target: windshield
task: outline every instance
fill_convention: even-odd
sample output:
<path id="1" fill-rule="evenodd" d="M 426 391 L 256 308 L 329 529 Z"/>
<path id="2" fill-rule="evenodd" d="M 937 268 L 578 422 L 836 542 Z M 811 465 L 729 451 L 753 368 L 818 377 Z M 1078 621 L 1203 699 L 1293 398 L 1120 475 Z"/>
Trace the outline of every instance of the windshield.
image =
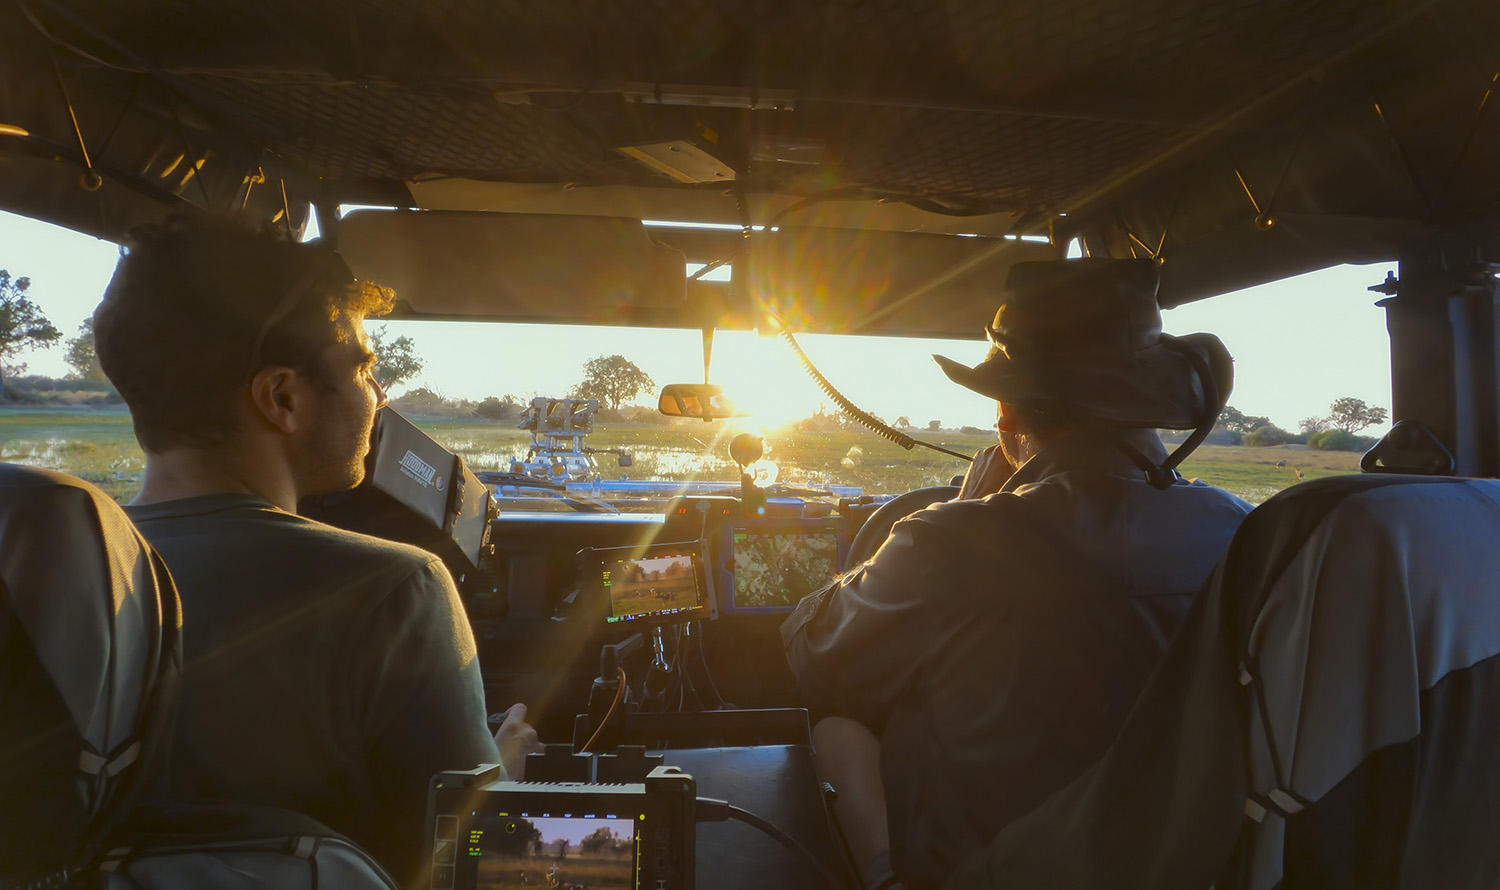
<path id="1" fill-rule="evenodd" d="M 719 332 L 713 338 L 709 376 L 746 416 L 716 421 L 666 417 L 654 408 L 661 384 L 703 378 L 703 338 L 698 332 L 551 326 L 374 321 L 370 325 L 382 348 L 401 338 L 424 357 L 422 376 L 395 390 L 391 405 L 464 459 L 502 494 L 502 509 L 587 511 L 597 501 L 628 511 L 658 509 L 663 498 L 685 491 L 739 493 L 742 467 L 730 457 L 730 441 L 746 433 L 759 438 L 764 454 L 743 468 L 770 494 L 825 500 L 889 494 L 946 483 L 965 471 L 965 460 L 920 447 L 907 450 L 841 413 L 807 374 L 786 342 L 749 333 Z M 995 442 L 993 402 L 948 383 L 930 356 L 937 351 L 971 362 L 985 356 L 984 343 L 805 335 L 798 342 L 847 398 L 906 435 L 967 455 Z M 464 382 L 438 391 L 434 380 Z M 569 503 L 555 495 L 564 492 L 583 503 Z"/>
<path id="2" fill-rule="evenodd" d="M 742 432 L 763 436 L 765 456 L 749 468 L 770 495 L 830 504 L 847 497 L 881 497 L 948 482 L 965 471 L 965 461 L 921 447 L 906 450 L 846 417 L 807 374 L 786 342 L 750 332 L 716 332 L 710 343 L 708 377 L 749 416 L 714 422 L 663 417 L 654 408 L 662 384 L 704 381 L 704 337 L 698 330 L 369 320 L 394 407 L 480 472 L 510 475 L 490 483 L 507 511 L 660 512 L 665 497 L 685 487 L 738 493 L 741 468 L 729 457 L 729 442 Z M 1357 471 L 1359 454 L 1388 423 L 1370 418 L 1390 405 L 1388 344 L 1382 315 L 1363 288 L 1384 276 L 1387 266 L 1345 266 L 1166 311 L 1169 332 L 1217 331 L 1236 357 L 1235 391 L 1219 431 L 1182 466 L 1184 475 L 1218 484 L 1255 503 L 1302 479 Z M 0 414 L 0 460 L 44 466 L 80 475 L 126 501 L 138 490 L 143 464 L 126 409 L 76 348 L 118 256 L 114 245 L 31 220 L 0 214 L 0 243 L 20 248 L 0 265 L 32 280 L 28 295 L 63 334 L 53 345 L 9 355 L 0 371 L 10 393 Z M 934 352 L 971 365 L 985 358 L 986 342 L 800 334 L 797 344 L 846 399 L 913 438 L 968 455 L 995 442 L 995 403 L 949 382 L 930 358 Z M 546 454 L 535 451 L 537 431 L 521 428 L 534 399 L 596 401 L 583 435 Z M 1350 398 L 1371 411 L 1335 424 L 1329 407 Z"/>

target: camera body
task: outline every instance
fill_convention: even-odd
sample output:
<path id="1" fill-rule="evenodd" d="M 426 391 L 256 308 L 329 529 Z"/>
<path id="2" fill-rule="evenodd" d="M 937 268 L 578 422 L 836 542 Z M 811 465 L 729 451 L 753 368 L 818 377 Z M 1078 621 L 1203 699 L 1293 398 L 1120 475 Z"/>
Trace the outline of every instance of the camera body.
<path id="1" fill-rule="evenodd" d="M 609 784 L 544 783 L 497 780 L 500 768 L 491 766 L 469 771 L 444 772 L 435 776 L 429 792 L 426 859 L 431 865 L 429 890 L 477 890 L 517 884 L 551 888 L 594 887 L 630 887 L 636 890 L 691 890 L 694 885 L 694 858 L 696 787 L 693 777 L 673 767 L 655 767 L 641 783 Z"/>

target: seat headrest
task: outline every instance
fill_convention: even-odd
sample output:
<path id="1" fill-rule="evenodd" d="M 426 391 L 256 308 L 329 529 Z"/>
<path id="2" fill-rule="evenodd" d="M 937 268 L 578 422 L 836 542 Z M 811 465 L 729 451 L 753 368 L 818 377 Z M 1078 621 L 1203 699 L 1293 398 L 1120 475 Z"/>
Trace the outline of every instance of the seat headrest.
<path id="1" fill-rule="evenodd" d="M 109 819 L 110 812 L 138 793 L 164 755 L 179 666 L 179 601 L 165 568 L 112 498 L 73 477 L 37 468 L 0 465 L 0 691 L 0 791 L 5 810 L 17 820 L 27 819 L 28 801 L 37 803 L 29 821 L 42 809 L 60 816 L 60 797 L 86 821 L 76 831 Z M 55 833 L 59 827 L 17 824 L 13 829 Z"/>
<path id="2" fill-rule="evenodd" d="M 1500 655 L 1500 610 L 1494 605 L 1494 579 L 1500 575 L 1500 481 L 1442 477 L 1377 475 L 1328 478 L 1302 483 L 1266 502 L 1243 523 L 1217 577 L 1237 605 L 1241 683 L 1250 690 L 1247 782 L 1256 810 L 1245 846 L 1250 879 L 1230 882 L 1240 887 L 1280 885 L 1290 816 L 1322 800 L 1378 752 L 1416 740 L 1433 714 L 1424 704 L 1426 694 L 1444 679 Z M 1480 768 L 1454 760 L 1442 771 L 1422 770 L 1417 780 L 1429 784 L 1444 776 L 1479 776 Z M 1406 800 L 1360 798 L 1363 813 L 1406 811 Z M 1431 800 L 1449 801 L 1440 790 L 1431 792 Z M 1386 825 L 1373 815 L 1368 825 Z"/>

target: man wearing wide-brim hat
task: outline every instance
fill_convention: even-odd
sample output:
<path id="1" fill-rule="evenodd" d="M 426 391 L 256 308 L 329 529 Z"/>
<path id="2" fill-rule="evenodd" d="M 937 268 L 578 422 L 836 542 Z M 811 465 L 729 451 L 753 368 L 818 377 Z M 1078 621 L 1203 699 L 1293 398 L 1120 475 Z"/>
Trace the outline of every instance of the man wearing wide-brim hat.
<path id="1" fill-rule="evenodd" d="M 804 600 L 782 628 L 789 661 L 808 703 L 834 716 L 819 723 L 814 733 L 820 774 L 840 791 L 835 808 L 868 887 L 934 887 L 1006 824 L 1033 808 L 1102 756 L 1179 622 L 1251 506 L 1220 489 L 1180 478 L 1174 467 L 1210 431 L 1232 388 L 1232 361 L 1219 339 L 1206 333 L 1174 338 L 1161 332 L 1156 266 L 1150 261 L 1085 259 L 1014 265 L 988 335 L 995 348 L 974 368 L 936 357 L 950 379 L 998 401 L 999 444 L 977 456 L 959 498 L 902 519 L 872 560 Z M 1156 429 L 1195 431 L 1169 456 Z"/>

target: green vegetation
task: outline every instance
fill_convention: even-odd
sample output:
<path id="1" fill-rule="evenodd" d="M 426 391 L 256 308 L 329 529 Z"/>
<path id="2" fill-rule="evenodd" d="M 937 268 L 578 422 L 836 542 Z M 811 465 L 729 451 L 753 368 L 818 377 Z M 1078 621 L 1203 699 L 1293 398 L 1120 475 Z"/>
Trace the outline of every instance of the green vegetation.
<path id="1" fill-rule="evenodd" d="M 426 364 L 416 353 L 414 341 L 409 336 L 400 336 L 388 340 L 387 328 L 382 326 L 369 334 L 369 344 L 376 357 L 373 373 L 381 387 L 388 390 L 416 376 Z"/>
<path id="2" fill-rule="evenodd" d="M 1363 452 L 1370 449 L 1378 440 L 1372 437 L 1360 436 L 1342 429 L 1334 428 L 1307 436 L 1307 446 L 1322 451 Z"/>
<path id="3" fill-rule="evenodd" d="M 128 412 L 121 406 L 107 409 L 55 408 L 33 407 L 0 409 L 0 462 L 26 464 L 64 471 L 94 483 L 119 500 L 127 500 L 139 487 L 139 477 L 144 468 L 144 457 L 135 440 Z"/>
<path id="4" fill-rule="evenodd" d="M 1335 400 L 1330 406 L 1330 412 L 1326 422 L 1331 426 L 1352 435 L 1372 425 L 1383 423 L 1387 418 L 1387 411 L 1383 408 L 1369 406 L 1362 400 L 1350 397 L 1344 397 Z"/>
<path id="5" fill-rule="evenodd" d="M 123 404 L 117 392 L 108 382 L 88 379 L 64 379 L 35 375 L 8 377 L 5 382 L 10 402 L 17 406 L 62 406 L 80 408 Z"/>
<path id="6" fill-rule="evenodd" d="M 26 349 L 46 348 L 62 337 L 62 333 L 46 318 L 39 307 L 30 297 L 28 292 L 32 283 L 27 276 L 14 277 L 6 270 L 0 268 L 0 378 L 23 372 L 25 366 L 11 367 L 10 360 Z M 7 396 L 4 379 L 0 379 L 0 399 Z"/>
<path id="7" fill-rule="evenodd" d="M 652 392 L 657 387 L 652 378 L 635 364 L 620 354 L 606 356 L 598 356 L 585 363 L 583 370 L 583 380 L 572 388 L 569 398 L 597 399 L 602 407 L 617 411 L 622 405 L 640 394 Z"/>
<path id="8" fill-rule="evenodd" d="M 1224 408 L 1214 429 L 1206 441 L 1213 445 L 1242 445 L 1265 447 L 1293 444 L 1305 444 L 1320 451 L 1367 451 L 1378 439 L 1356 435 L 1360 430 L 1386 421 L 1388 414 L 1387 409 L 1369 406 L 1363 401 L 1349 396 L 1333 400 L 1327 417 L 1307 417 L 1299 422 L 1299 432 L 1292 433 L 1271 423 L 1267 417 L 1247 415 L 1228 405 Z M 1174 434 L 1174 441 L 1179 441 L 1187 434 Z"/>
<path id="9" fill-rule="evenodd" d="M 79 475 L 124 501 L 134 494 L 144 463 L 124 408 L 89 409 L 53 407 L 19 407 L 0 410 L 0 460 L 49 467 Z M 964 470 L 965 463 L 922 448 L 908 452 L 864 429 L 807 430 L 794 428 L 768 432 L 769 458 L 781 467 L 780 481 L 795 484 L 832 482 L 863 487 L 868 492 L 896 492 L 943 483 Z M 601 470 L 606 477 L 737 480 L 739 472 L 726 456 L 728 441 L 737 430 L 721 422 L 675 421 L 666 425 L 621 421 L 602 422 L 588 443 L 599 448 L 623 447 L 633 452 L 634 466 L 621 470 L 608 455 L 601 456 Z M 1256 504 L 1298 480 L 1298 470 L 1307 479 L 1358 471 L 1358 453 L 1318 450 L 1292 445 L 1273 447 L 1203 446 L 1182 466 L 1183 474 L 1222 486 Z M 509 423 L 473 418 L 416 418 L 418 425 L 479 469 L 506 469 L 512 456 L 523 454 L 530 436 Z M 994 433 L 982 429 L 971 433 L 945 430 L 922 432 L 923 439 L 969 454 L 994 442 Z"/>
<path id="10" fill-rule="evenodd" d="M 93 320 L 91 316 L 80 323 L 77 336 L 67 340 L 65 344 L 66 350 L 65 361 L 71 369 L 69 377 L 71 379 L 108 385 L 108 380 L 97 357 L 93 327 Z"/>

